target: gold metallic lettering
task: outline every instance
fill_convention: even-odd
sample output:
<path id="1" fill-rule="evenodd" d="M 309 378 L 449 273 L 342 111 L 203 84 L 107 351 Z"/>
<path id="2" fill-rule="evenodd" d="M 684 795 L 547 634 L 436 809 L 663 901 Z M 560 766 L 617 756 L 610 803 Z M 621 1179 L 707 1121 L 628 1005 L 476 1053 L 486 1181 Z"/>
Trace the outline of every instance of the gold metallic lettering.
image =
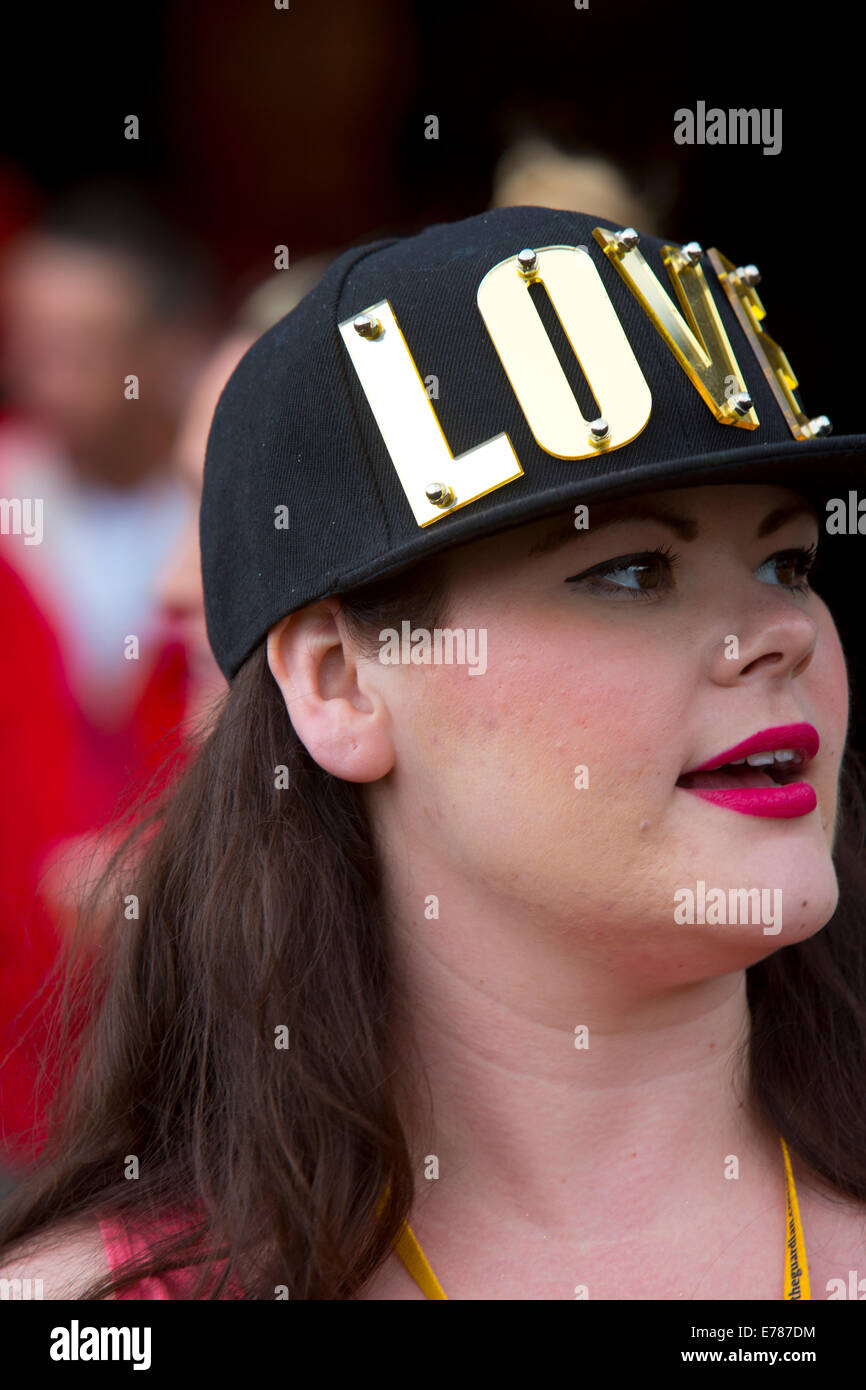
<path id="1" fill-rule="evenodd" d="M 794 437 L 803 440 L 815 438 L 821 431 L 816 426 L 826 417 L 819 417 L 819 421 L 812 421 L 801 409 L 793 393 L 799 384 L 784 352 L 762 327 L 761 321 L 765 317 L 766 311 L 754 287 L 737 275 L 735 266 L 715 248 L 708 248 L 707 255 L 717 275 Z"/>
<path id="2" fill-rule="evenodd" d="M 579 459 L 626 445 L 641 432 L 649 420 L 652 400 L 650 390 L 589 254 L 573 246 L 536 247 L 529 274 L 521 269 L 515 256 L 494 266 L 484 275 L 477 292 L 478 307 L 523 412 L 539 446 L 552 455 L 567 459 Z M 528 291 L 532 282 L 543 284 L 609 430 L 591 430 L 592 421 L 585 420 Z"/>
<path id="3" fill-rule="evenodd" d="M 749 394 L 699 261 L 694 264 L 677 246 L 662 246 L 662 257 L 678 300 L 688 320 L 683 319 L 636 244 L 626 250 L 615 234 L 598 226 L 592 234 L 634 295 L 719 423 L 747 429 L 756 429 L 760 422 L 753 406 L 741 415 L 735 409 L 732 397 L 737 391 Z"/>
<path id="4" fill-rule="evenodd" d="M 361 314 L 339 323 L 339 329 L 418 525 L 423 527 L 523 475 L 523 470 L 506 433 L 499 434 L 454 458 L 388 299 L 366 307 Z M 356 318 L 372 321 L 374 337 L 362 322 L 365 336 L 355 327 Z"/>

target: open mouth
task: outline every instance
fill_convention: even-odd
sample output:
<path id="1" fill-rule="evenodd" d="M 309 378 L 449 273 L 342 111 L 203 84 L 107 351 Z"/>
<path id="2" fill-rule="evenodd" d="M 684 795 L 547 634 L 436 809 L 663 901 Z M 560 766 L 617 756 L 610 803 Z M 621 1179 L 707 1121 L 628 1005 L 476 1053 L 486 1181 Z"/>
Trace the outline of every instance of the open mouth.
<path id="1" fill-rule="evenodd" d="M 801 750 L 789 749 L 753 754 L 746 758 L 737 759 L 710 770 L 698 770 L 682 774 L 675 785 L 690 790 L 749 789 L 769 788 L 788 785 L 803 780 L 803 770 L 809 760 Z"/>
<path id="2" fill-rule="evenodd" d="M 811 724 L 797 723 L 764 730 L 719 753 L 698 767 L 682 773 L 676 783 L 677 787 L 719 807 L 750 816 L 781 818 L 797 818 L 806 815 L 817 808 L 817 793 L 803 773 L 818 752 L 820 742 L 817 730 Z"/>

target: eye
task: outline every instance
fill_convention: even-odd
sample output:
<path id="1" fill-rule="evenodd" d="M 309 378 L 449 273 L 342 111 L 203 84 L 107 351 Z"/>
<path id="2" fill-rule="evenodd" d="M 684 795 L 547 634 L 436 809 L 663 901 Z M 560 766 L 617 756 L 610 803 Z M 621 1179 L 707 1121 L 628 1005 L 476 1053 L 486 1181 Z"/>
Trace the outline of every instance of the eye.
<path id="1" fill-rule="evenodd" d="M 672 572 L 680 557 L 666 545 L 652 550 L 620 556 L 592 567 L 577 575 L 568 577 L 565 582 L 577 585 L 598 596 L 617 599 L 621 595 L 631 599 L 651 599 L 672 589 Z"/>
<path id="2" fill-rule="evenodd" d="M 807 578 L 814 564 L 818 545 L 813 544 L 809 547 L 793 548 L 775 553 L 764 562 L 755 573 L 763 582 L 775 583 L 788 589 L 793 593 L 803 594 L 811 592 Z M 765 572 L 777 576 L 766 580 L 761 577 Z"/>

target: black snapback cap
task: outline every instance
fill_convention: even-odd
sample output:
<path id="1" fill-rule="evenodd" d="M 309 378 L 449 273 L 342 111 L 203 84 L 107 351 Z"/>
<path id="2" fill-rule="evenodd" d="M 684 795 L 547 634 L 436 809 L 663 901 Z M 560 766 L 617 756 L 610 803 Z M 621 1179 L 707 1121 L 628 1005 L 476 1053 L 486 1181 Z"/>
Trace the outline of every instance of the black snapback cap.
<path id="1" fill-rule="evenodd" d="M 229 681 L 275 621 L 307 604 L 396 572 L 434 553 L 568 508 L 648 489 L 729 482 L 774 482 L 807 493 L 823 511 L 830 498 L 848 500 L 864 474 L 866 435 L 835 437 L 828 417 L 804 414 L 788 360 L 764 329 L 756 267 L 731 263 L 715 247 L 679 246 L 585 213 L 513 206 L 347 250 L 334 261 L 314 290 L 249 348 L 221 393 L 209 435 L 199 520 L 207 630 L 216 661 Z"/>

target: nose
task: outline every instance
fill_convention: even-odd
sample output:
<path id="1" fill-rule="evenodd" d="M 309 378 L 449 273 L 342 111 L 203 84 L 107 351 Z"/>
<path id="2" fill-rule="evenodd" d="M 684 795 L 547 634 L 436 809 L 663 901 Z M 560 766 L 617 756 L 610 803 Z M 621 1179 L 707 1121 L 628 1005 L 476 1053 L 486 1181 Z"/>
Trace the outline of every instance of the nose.
<path id="1" fill-rule="evenodd" d="M 743 609 L 743 617 L 714 643 L 709 657 L 709 674 L 717 684 L 728 686 L 770 678 L 780 681 L 797 677 L 808 668 L 814 657 L 818 636 L 818 625 L 806 611 L 792 607 L 794 600 L 784 595 L 770 595 L 758 605 Z"/>

